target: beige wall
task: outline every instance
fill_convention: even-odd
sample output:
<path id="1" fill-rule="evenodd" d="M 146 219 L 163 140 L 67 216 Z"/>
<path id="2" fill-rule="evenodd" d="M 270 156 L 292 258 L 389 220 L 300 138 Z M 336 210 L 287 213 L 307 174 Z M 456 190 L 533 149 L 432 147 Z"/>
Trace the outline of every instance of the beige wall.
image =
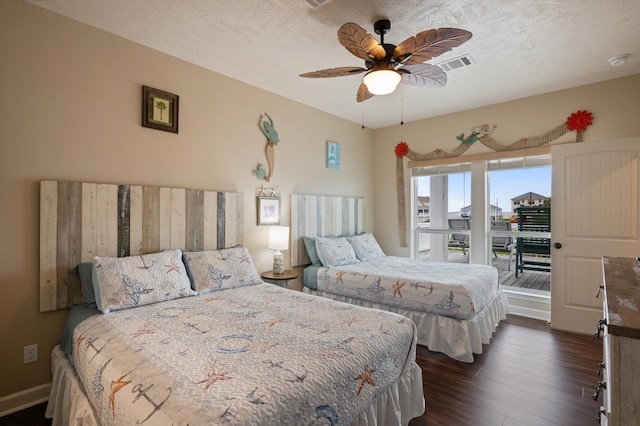
<path id="1" fill-rule="evenodd" d="M 289 223 L 289 195 L 294 192 L 365 196 L 367 201 L 367 228 L 373 230 L 387 254 L 408 255 L 408 250 L 399 247 L 395 200 L 395 144 L 404 139 L 414 151 L 422 153 L 436 148 L 451 149 L 459 142 L 454 137 L 484 123 L 499 125 L 493 137 L 504 143 L 550 130 L 580 108 L 592 111 L 596 119 L 585 135 L 587 142 L 640 135 L 640 75 L 373 131 L 244 84 L 16 0 L 4 0 L 0 2 L 0 343 L 0 398 L 50 381 L 48 354 L 59 338 L 66 312 L 38 313 L 39 181 L 45 179 L 140 184 L 243 192 L 245 196 L 245 241 L 260 271 L 271 269 L 271 254 L 266 248 L 266 229 L 255 225 L 255 194 L 260 182 L 250 172 L 259 160 L 264 163 L 264 137 L 256 124 L 261 113 L 269 112 L 282 141 L 277 147 L 274 181 L 282 196 L 283 223 Z M 178 135 L 140 127 L 141 88 L 144 84 L 180 95 L 180 131 Z M 325 140 L 341 142 L 342 166 L 338 172 L 325 168 Z M 23 365 L 22 346 L 35 343 L 40 345 L 40 362 Z M 469 153 L 483 152 L 482 146 L 474 146 Z"/>
<path id="2" fill-rule="evenodd" d="M 259 161 L 266 165 L 265 138 L 257 124 L 263 111 L 271 115 L 281 140 L 275 150 L 276 164 L 273 179 L 282 197 L 282 224 L 289 224 L 289 197 L 292 192 L 363 196 L 367 199 L 367 227 L 373 229 L 373 188 L 371 140 L 372 132 L 352 123 L 231 79 L 19 1 L 2 0 L 0 8 L 0 398 L 50 381 L 49 353 L 60 337 L 66 311 L 38 313 L 39 221 L 39 181 L 43 179 L 135 184 L 244 192 L 245 211 L 244 240 L 260 271 L 271 269 L 272 253 L 267 248 L 267 228 L 256 226 L 256 188 L 262 183 L 250 172 Z M 141 88 L 143 84 L 180 95 L 179 135 L 141 127 Z M 340 171 L 325 168 L 325 140 L 340 142 L 342 162 Z M 23 346 L 38 343 L 40 360 L 32 364 L 22 364 Z"/>
<path id="3" fill-rule="evenodd" d="M 587 110 L 593 114 L 594 121 L 584 134 L 585 142 L 603 141 L 640 135 L 640 75 L 632 76 L 494 105 L 407 124 L 375 130 L 373 143 L 374 185 L 377 194 L 386 194 L 385 198 L 377 195 L 374 206 L 376 237 L 387 254 L 405 256 L 410 256 L 410 248 L 401 248 L 398 233 L 395 180 L 395 161 L 394 148 L 398 142 L 403 141 L 416 153 L 427 153 L 437 148 L 451 152 L 460 142 L 455 138 L 462 133 L 468 136 L 472 128 L 485 124 L 498 126 L 492 136 L 501 143 L 507 144 L 524 137 L 532 137 L 544 133 L 565 122 L 569 115 L 579 110 Z M 410 184 L 407 162 L 405 158 L 405 185 L 407 196 L 407 223 L 409 223 Z M 491 151 L 477 141 L 465 154 L 476 154 Z M 561 137 L 557 142 L 575 141 L 575 131 Z"/>

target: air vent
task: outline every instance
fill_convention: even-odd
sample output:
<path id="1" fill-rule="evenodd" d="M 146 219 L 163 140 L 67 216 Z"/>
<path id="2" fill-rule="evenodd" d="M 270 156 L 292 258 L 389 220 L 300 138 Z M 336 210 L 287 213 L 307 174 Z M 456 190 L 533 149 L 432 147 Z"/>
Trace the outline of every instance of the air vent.
<path id="1" fill-rule="evenodd" d="M 315 7 L 314 8 L 319 6 L 326 2 L 331 1 L 329 0 L 303 0 L 307 3 L 313 7 Z"/>
<path id="2" fill-rule="evenodd" d="M 437 65 L 447 72 L 453 71 L 462 68 L 470 66 L 474 63 L 470 56 L 467 54 L 462 56 L 448 60 L 444 62 L 436 64 Z"/>

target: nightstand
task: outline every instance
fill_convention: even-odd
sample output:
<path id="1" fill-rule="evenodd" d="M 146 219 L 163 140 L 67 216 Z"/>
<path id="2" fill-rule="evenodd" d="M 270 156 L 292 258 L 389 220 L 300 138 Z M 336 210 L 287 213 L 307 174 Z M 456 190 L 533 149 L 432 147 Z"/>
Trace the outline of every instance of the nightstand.
<path id="1" fill-rule="evenodd" d="M 267 282 L 278 285 L 284 288 L 288 288 L 288 283 L 290 280 L 298 278 L 303 272 L 299 270 L 286 269 L 283 274 L 275 274 L 271 271 L 269 271 L 262 273 L 262 279 Z"/>

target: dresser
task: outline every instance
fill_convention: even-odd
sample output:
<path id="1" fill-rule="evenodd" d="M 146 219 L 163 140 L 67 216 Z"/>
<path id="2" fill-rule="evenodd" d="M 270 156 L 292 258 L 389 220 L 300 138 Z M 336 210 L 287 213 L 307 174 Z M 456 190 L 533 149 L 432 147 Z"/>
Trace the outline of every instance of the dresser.
<path id="1" fill-rule="evenodd" d="M 603 401 L 598 417 L 601 424 L 612 425 L 628 425 L 637 424 L 640 420 L 640 263 L 637 258 L 603 257 L 603 284 L 597 293 L 603 298 L 603 319 L 598 322 L 596 338 L 603 338 L 603 361 L 598 368 L 599 379 L 593 399 Z"/>

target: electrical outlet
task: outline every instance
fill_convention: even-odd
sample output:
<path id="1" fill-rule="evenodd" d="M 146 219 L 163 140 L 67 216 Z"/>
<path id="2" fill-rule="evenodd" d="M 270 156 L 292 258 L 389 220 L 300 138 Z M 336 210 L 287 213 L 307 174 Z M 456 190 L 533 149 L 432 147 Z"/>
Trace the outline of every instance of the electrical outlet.
<path id="1" fill-rule="evenodd" d="M 24 352 L 24 364 L 35 362 L 38 360 L 38 347 L 37 343 L 32 345 L 26 346 L 23 348 Z"/>

